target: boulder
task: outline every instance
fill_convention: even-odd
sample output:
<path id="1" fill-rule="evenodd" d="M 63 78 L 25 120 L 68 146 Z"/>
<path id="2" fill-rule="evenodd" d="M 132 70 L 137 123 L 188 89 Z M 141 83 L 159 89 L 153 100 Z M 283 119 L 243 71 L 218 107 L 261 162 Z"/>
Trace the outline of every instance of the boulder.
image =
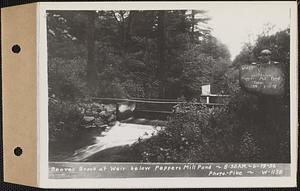
<path id="1" fill-rule="evenodd" d="M 108 118 L 107 121 L 110 122 L 117 120 L 116 119 L 116 115 L 115 114 L 111 114 Z"/>
<path id="2" fill-rule="evenodd" d="M 94 124 L 98 127 L 102 127 L 101 126 L 105 125 L 105 123 L 102 118 L 96 118 L 94 123 L 96 123 Z"/>
<path id="3" fill-rule="evenodd" d="M 114 104 L 106 104 L 108 105 L 104 105 L 106 106 L 104 107 L 106 111 L 111 112 L 117 111 L 116 110 L 116 105 Z"/>
<path id="4" fill-rule="evenodd" d="M 93 116 L 92 110 L 89 108 L 88 107 L 85 111 L 85 115 L 89 116 Z"/>
<path id="5" fill-rule="evenodd" d="M 83 119 L 83 121 L 87 123 L 91 122 L 95 120 L 95 117 L 93 116 L 84 116 Z"/>
<path id="6" fill-rule="evenodd" d="M 102 105 L 98 103 L 95 103 L 95 102 L 91 104 L 91 108 L 95 108 L 98 109 L 96 108 L 101 108 Z"/>

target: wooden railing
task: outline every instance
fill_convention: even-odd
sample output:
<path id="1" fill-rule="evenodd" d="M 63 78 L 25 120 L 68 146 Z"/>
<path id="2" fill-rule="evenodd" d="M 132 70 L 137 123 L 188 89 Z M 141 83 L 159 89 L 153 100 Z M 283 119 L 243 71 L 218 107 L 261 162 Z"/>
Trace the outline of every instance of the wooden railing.
<path id="1" fill-rule="evenodd" d="M 137 98 L 105 98 L 93 97 L 92 100 L 97 102 L 98 101 L 109 103 L 113 103 L 116 104 L 116 111 L 117 117 L 118 119 L 119 111 L 119 105 L 125 102 L 126 103 L 134 103 L 135 105 L 134 113 L 154 113 L 159 114 L 168 115 L 174 112 L 175 110 L 176 105 L 184 103 L 188 103 L 183 101 L 179 101 L 175 99 L 159 99 Z M 213 95 L 206 95 L 200 96 L 206 98 L 206 102 L 193 102 L 192 104 L 200 105 L 217 106 L 223 106 L 226 104 L 222 103 L 210 103 L 210 102 L 209 98 L 214 97 L 223 98 L 230 97 L 227 95 L 217 95 L 211 94 Z"/>
<path id="2" fill-rule="evenodd" d="M 130 102 L 139 103 L 157 104 L 175 104 L 188 103 L 186 102 L 174 100 L 156 99 L 146 99 L 142 100 L 141 98 L 137 99 L 133 98 L 133 99 L 113 98 L 99 98 L 93 97 L 92 100 L 95 101 L 104 101 L 114 103 Z M 206 103 L 200 102 L 193 102 L 193 104 L 200 105 L 205 105 L 218 106 L 225 105 L 222 103 L 210 103 L 204 102 Z M 205 97 L 207 97 L 206 95 Z"/>

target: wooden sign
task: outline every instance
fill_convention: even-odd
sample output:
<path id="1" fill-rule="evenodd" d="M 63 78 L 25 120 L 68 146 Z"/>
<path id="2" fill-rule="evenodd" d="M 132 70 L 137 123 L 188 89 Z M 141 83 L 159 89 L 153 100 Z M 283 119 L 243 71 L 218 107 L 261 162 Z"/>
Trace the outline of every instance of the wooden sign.
<path id="1" fill-rule="evenodd" d="M 257 64 L 255 65 L 242 65 L 240 68 L 240 79 L 239 77 L 241 87 L 247 91 L 249 92 L 267 95 L 281 95 L 284 93 L 284 89 L 285 79 L 284 74 L 280 66 L 276 64 L 271 64 L 265 65 L 261 64 Z"/>
<path id="2" fill-rule="evenodd" d="M 202 85 L 201 90 L 202 88 L 202 95 L 210 95 L 211 93 L 211 88 L 210 84 L 206 85 Z"/>

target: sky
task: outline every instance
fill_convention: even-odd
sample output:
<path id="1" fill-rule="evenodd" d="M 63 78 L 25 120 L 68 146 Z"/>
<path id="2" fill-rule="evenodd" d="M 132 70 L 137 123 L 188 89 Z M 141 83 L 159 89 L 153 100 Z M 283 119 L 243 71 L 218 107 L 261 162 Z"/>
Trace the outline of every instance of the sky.
<path id="1" fill-rule="evenodd" d="M 290 12 L 289 7 L 282 4 L 259 4 L 215 4 L 212 6 L 207 6 L 205 10 L 209 11 L 205 14 L 211 18 L 211 19 L 208 23 L 211 28 L 213 29 L 212 34 L 219 39 L 222 43 L 226 44 L 230 51 L 232 61 L 239 53 L 244 43 L 249 41 L 253 43 L 257 37 L 257 35 L 261 33 L 267 24 L 274 27 L 271 34 L 288 27 L 290 23 Z"/>

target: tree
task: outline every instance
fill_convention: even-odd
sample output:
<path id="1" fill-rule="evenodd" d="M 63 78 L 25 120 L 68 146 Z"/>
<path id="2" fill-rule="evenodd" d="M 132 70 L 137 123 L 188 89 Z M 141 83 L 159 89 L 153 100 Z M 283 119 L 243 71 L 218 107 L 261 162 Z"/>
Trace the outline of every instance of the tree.
<path id="1" fill-rule="evenodd" d="M 210 19 L 209 17 L 205 16 L 205 13 L 208 11 L 202 10 L 192 10 L 187 13 L 187 19 L 189 22 L 190 29 L 191 43 L 195 43 L 199 42 L 199 37 L 203 37 L 210 33 L 210 29 L 211 30 L 207 25 L 207 24 Z M 206 26 L 204 27 L 203 27 L 203 23 Z M 200 26 L 199 23 L 200 24 L 202 24 L 201 28 Z"/>
<path id="2" fill-rule="evenodd" d="M 211 56 L 213 60 L 220 60 L 218 57 L 227 58 L 228 53 L 227 49 L 209 34 L 209 28 L 204 26 L 209 19 L 204 15 L 205 11 L 197 10 L 143 11 L 126 11 L 121 10 L 117 11 L 50 11 L 48 16 L 49 26 L 50 51 L 49 56 L 54 59 L 57 56 L 67 60 L 74 58 L 77 55 L 86 62 L 86 81 L 90 89 L 94 90 L 99 96 L 102 95 L 104 88 L 118 84 L 120 85 L 119 89 L 123 89 L 128 96 L 140 96 L 168 98 L 176 98 L 182 96 L 184 91 L 181 91 L 187 82 L 182 76 L 185 64 L 182 62 L 190 58 L 183 58 L 188 51 L 199 51 L 194 54 L 201 54 L 204 60 L 209 60 Z M 204 71 L 195 74 L 195 79 L 213 78 Z M 218 62 L 212 61 L 208 68 L 218 68 L 211 65 L 224 62 L 222 61 Z M 140 88 L 139 93 L 132 91 L 135 86 Z M 51 35 L 53 31 L 59 35 L 55 36 Z M 212 52 L 207 50 L 212 48 Z M 126 89 L 132 89 L 127 92 Z"/>
<path id="3" fill-rule="evenodd" d="M 289 57 L 290 47 L 289 49 L 290 38 L 289 29 L 285 29 L 274 34 L 266 33 L 261 33 L 254 44 L 246 44 L 240 54 L 235 58 L 234 63 L 237 71 L 239 66 L 245 64 L 249 64 L 252 62 L 259 62 L 260 52 L 265 49 L 271 50 L 272 54 L 271 60 L 279 62 L 281 67 L 284 70 L 287 82 L 285 94 L 281 96 L 267 96 L 251 94 L 243 91 L 239 86 L 238 81 L 231 83 L 231 88 L 235 90 L 232 103 L 230 104 L 231 110 L 243 124 L 243 132 L 248 132 L 252 135 L 254 140 L 262 152 L 260 155 L 264 161 L 271 161 L 269 162 L 280 161 L 289 162 L 290 160 L 289 156 L 290 144 L 289 133 L 290 135 L 290 113 L 289 109 L 290 107 L 289 84 Z M 272 140 L 278 140 L 275 142 Z"/>
<path id="4" fill-rule="evenodd" d="M 159 94 L 160 99 L 165 97 L 165 74 L 167 66 L 166 65 L 166 27 L 167 11 L 158 11 L 158 23 L 157 36 L 158 44 L 158 60 L 157 73 L 157 77 L 160 81 Z"/>
<path id="5" fill-rule="evenodd" d="M 97 79 L 97 72 L 95 60 L 95 24 L 96 12 L 92 11 L 87 11 L 88 22 L 87 27 L 87 33 L 86 31 L 87 39 L 87 50 L 88 54 L 87 59 L 87 84 L 90 89 L 95 88 Z"/>

